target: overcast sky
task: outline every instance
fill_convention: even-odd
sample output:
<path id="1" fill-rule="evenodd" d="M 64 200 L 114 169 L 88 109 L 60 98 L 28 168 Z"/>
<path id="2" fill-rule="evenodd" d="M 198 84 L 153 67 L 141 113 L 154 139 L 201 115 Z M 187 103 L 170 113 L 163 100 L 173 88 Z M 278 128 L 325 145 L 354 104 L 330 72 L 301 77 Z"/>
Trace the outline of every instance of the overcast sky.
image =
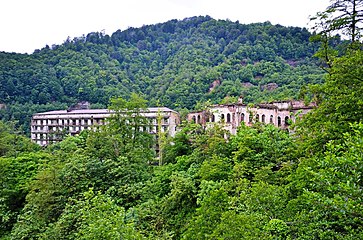
<path id="1" fill-rule="evenodd" d="M 31 53 L 36 49 L 42 49 L 45 45 L 62 44 L 68 36 L 72 39 L 90 33 L 104 30 L 106 34 L 111 34 L 119 29 L 124 30 L 130 27 L 139 27 L 146 25 L 164 22 L 173 19 L 183 19 L 187 17 L 208 15 L 216 19 L 228 19 L 246 24 L 269 21 L 273 24 L 280 24 L 286 26 L 308 27 L 309 17 L 319 11 L 323 11 L 329 5 L 329 0 L 0 0 L 0 51 L 24 53 Z"/>

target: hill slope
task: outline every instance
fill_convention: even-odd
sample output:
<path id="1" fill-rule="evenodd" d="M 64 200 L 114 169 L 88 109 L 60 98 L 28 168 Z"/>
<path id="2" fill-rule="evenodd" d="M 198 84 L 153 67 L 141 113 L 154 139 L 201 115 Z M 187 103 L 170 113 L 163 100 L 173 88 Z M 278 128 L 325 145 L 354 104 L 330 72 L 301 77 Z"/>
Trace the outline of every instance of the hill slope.
<path id="1" fill-rule="evenodd" d="M 68 39 L 62 44 L 37 50 L 31 55 L 0 53 L 0 103 L 8 104 L 8 109 L 1 112 L 1 117 L 7 119 L 18 119 L 24 123 L 33 112 L 63 107 L 84 99 L 100 106 L 107 106 L 110 97 L 119 96 L 126 98 L 133 92 L 142 93 L 151 105 L 160 104 L 177 110 L 182 108 L 193 109 L 197 103 L 209 100 L 216 104 L 227 96 L 234 97 L 243 95 L 246 102 L 256 102 L 297 98 L 300 87 L 308 83 L 321 83 L 323 74 L 311 58 L 318 46 L 309 42 L 310 33 L 306 29 L 273 25 L 268 22 L 244 25 L 237 22 L 215 20 L 207 16 L 187 18 L 181 21 L 173 20 L 164 23 L 118 31 L 109 36 L 101 33 L 93 33 L 72 40 Z"/>

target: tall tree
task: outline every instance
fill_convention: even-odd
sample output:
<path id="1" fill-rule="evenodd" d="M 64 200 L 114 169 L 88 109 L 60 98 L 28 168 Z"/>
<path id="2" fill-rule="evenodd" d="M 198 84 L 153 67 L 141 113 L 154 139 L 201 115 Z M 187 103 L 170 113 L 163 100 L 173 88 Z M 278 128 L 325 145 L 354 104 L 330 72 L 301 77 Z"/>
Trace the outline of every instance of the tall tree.
<path id="1" fill-rule="evenodd" d="M 320 32 L 323 40 L 329 40 L 322 43 L 325 47 L 331 44 L 328 34 L 341 30 L 350 38 L 348 47 L 338 55 L 331 55 L 330 51 L 325 51 L 329 64 L 325 83 L 318 88 L 319 100 L 319 105 L 317 109 L 306 116 L 298 130 L 301 138 L 301 157 L 296 171 L 292 174 L 291 195 L 297 195 L 296 199 L 291 199 L 287 207 L 290 217 L 291 229 L 297 239 L 362 239 L 362 200 L 361 195 L 362 185 L 361 180 L 362 138 L 363 103 L 361 96 L 363 89 L 363 53 L 360 32 L 363 21 L 363 1 L 343 0 L 334 0 L 320 19 L 323 26 L 327 26 L 326 31 Z"/>
<path id="2" fill-rule="evenodd" d="M 153 138 L 150 132 L 150 120 L 144 115 L 147 111 L 146 104 L 146 100 L 134 93 L 133 93 L 128 101 L 122 98 L 115 98 L 111 100 L 110 110 L 115 111 L 108 120 L 108 124 L 99 131 L 90 134 L 90 136 L 87 140 L 88 144 L 88 149 L 97 156 L 98 156 L 102 159 L 106 156 L 112 158 L 116 158 L 120 156 L 136 159 L 136 156 L 143 156 L 144 160 L 149 160 L 153 157 L 152 148 L 154 144 Z M 106 154 L 103 157 L 102 154 Z"/>
<path id="3" fill-rule="evenodd" d="M 318 12 L 316 16 L 310 19 L 317 20 L 316 24 L 314 28 L 316 30 L 321 34 L 332 34 L 336 33 L 340 31 L 345 35 L 353 42 L 359 41 L 362 36 L 361 32 L 363 25 L 363 0 L 330 0 L 330 5 L 322 12 Z"/>
<path id="4" fill-rule="evenodd" d="M 321 41 L 323 46 L 317 56 L 322 58 L 328 65 L 325 83 L 315 87 L 318 104 L 318 108 L 306 117 L 299 131 L 303 134 L 304 149 L 311 153 L 318 151 L 324 151 L 326 145 L 330 140 L 341 139 L 343 133 L 349 131 L 350 127 L 348 124 L 362 121 L 363 117 L 363 103 L 360 96 L 363 91 L 363 55 L 361 37 L 360 33 L 363 22 L 363 0 L 334 0 L 325 12 L 318 13 L 316 18 L 321 22 L 315 24 L 315 29 L 320 29 L 318 36 Z M 338 31 L 342 31 L 350 40 L 344 51 L 339 53 L 333 50 L 331 38 L 332 34 Z"/>

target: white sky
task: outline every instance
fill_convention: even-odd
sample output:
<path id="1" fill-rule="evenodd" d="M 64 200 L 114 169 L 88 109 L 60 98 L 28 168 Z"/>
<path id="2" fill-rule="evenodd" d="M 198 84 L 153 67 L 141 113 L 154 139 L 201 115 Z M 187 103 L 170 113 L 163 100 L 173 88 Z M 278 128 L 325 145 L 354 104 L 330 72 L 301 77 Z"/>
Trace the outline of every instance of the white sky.
<path id="1" fill-rule="evenodd" d="M 106 34 L 111 34 L 119 29 L 124 30 L 130 27 L 139 27 L 146 25 L 164 22 L 173 19 L 183 19 L 187 17 L 208 15 L 215 19 L 228 19 L 246 24 L 269 21 L 273 24 L 280 24 L 286 26 L 308 27 L 309 17 L 319 11 L 323 11 L 329 4 L 329 0 L 0 0 L 0 51 L 24 53 L 31 53 L 36 49 L 42 49 L 45 45 L 62 44 L 68 36 L 72 39 L 93 32 L 105 30 Z"/>

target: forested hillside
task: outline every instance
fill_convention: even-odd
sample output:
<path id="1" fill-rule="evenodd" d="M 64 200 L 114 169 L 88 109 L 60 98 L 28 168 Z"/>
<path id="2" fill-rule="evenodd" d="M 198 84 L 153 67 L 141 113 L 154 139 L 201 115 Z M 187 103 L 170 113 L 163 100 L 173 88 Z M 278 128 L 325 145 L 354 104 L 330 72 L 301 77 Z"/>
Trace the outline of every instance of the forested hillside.
<path id="1" fill-rule="evenodd" d="M 297 27 L 285 27 L 267 22 L 246 25 L 235 22 L 213 19 L 207 16 L 190 18 L 179 21 L 174 19 L 165 23 L 118 31 L 109 36 L 101 33 L 93 33 L 74 39 L 68 39 L 62 45 L 48 46 L 29 55 L 9 53 L 0 53 L 0 103 L 8 104 L 7 110 L 1 112 L 2 118 L 19 120 L 26 125 L 32 113 L 46 110 L 63 108 L 79 101 L 86 101 L 105 107 L 109 102 L 110 97 L 122 97 L 127 99 L 132 91 L 143 95 L 151 106 L 162 105 L 176 110 L 193 109 L 198 102 L 220 103 L 226 96 L 235 97 L 243 95 L 245 102 L 256 102 L 297 98 L 301 87 L 309 83 L 322 83 L 322 72 L 312 57 L 319 45 L 308 40 L 312 33 Z"/>
<path id="2" fill-rule="evenodd" d="M 8 94 L 4 101 L 10 105 L 27 108 L 29 112 L 39 107 L 50 108 L 82 99 L 92 101 L 91 94 L 101 91 L 95 104 L 106 104 L 106 95 L 118 96 L 109 105 L 115 112 L 106 125 L 83 131 L 77 136 L 70 136 L 61 142 L 44 147 L 38 146 L 19 133 L 13 122 L 0 121 L 0 240 L 35 239 L 151 239 L 171 240 L 242 239 L 357 240 L 363 237 L 363 78 L 363 0 L 336 0 L 323 12 L 316 14 L 315 39 L 322 44 L 317 53 L 326 74 L 323 83 L 309 86 L 301 91 L 301 98 L 314 98 L 317 107 L 289 127 L 291 132 L 258 121 L 251 126 L 240 125 L 236 135 L 228 136 L 221 122 L 206 128 L 198 124 L 183 122 L 174 138 L 162 137 L 158 143 L 162 154 L 158 155 L 151 146 L 155 145 L 155 137 L 138 127 L 148 122 L 140 113 L 149 105 L 156 104 L 159 96 L 161 103 L 181 108 L 194 106 L 199 101 L 220 101 L 226 96 L 235 96 L 228 89 L 241 88 L 247 101 L 258 101 L 264 97 L 294 96 L 301 85 L 292 82 L 321 83 L 321 73 L 311 62 L 310 52 L 311 43 L 300 45 L 287 32 L 295 31 L 309 35 L 305 30 L 261 24 L 248 25 L 198 18 L 135 29 L 116 33 L 111 37 L 92 34 L 83 39 L 39 51 L 31 55 L 3 54 L 8 60 L 1 65 L 10 85 L 0 85 L 9 88 L 13 82 L 12 94 Z M 279 48 L 271 50 L 276 61 L 264 60 L 247 51 L 239 58 L 225 49 L 233 43 L 228 36 L 235 29 L 225 29 L 223 40 L 226 44 L 221 54 L 208 58 L 210 52 L 198 52 L 197 41 L 188 42 L 189 37 L 197 36 L 205 24 L 217 43 L 219 25 L 226 27 L 230 25 L 247 31 L 260 31 L 252 45 L 239 45 L 238 49 L 248 46 L 255 48 L 259 40 L 269 42 L 274 35 L 264 38 L 270 28 L 279 36 L 286 30 L 285 38 L 295 46 L 306 46 L 299 56 L 290 56 Z M 261 88 L 262 84 L 278 81 L 272 76 L 283 76 L 290 71 L 285 83 L 265 96 Z M 50 79 L 59 83 L 57 96 L 52 96 L 52 91 L 37 89 L 37 85 Z M 167 45 L 148 45 L 153 28 L 160 29 L 154 39 L 163 38 Z M 185 33 L 185 45 L 180 44 L 172 54 L 173 38 L 179 32 Z M 193 99 L 181 107 L 176 100 L 188 97 L 174 85 L 187 88 Z M 343 44 L 338 44 L 336 33 L 343 33 L 348 40 Z M 244 72 L 250 69 L 251 73 L 245 80 L 235 72 Z M 30 100 L 14 86 L 21 83 Z M 159 60 L 141 61 L 148 53 Z M 209 85 L 218 79 L 219 85 L 209 92 Z M 208 67 L 210 71 L 211 77 L 200 78 Z M 117 50 L 119 45 L 126 45 L 130 52 Z M 280 67 L 281 71 L 269 72 L 260 70 Z M 188 62 L 180 60 L 191 56 L 195 54 Z M 20 76 L 38 76 L 23 80 Z M 189 48 L 183 55 L 178 49 Z M 44 102 L 31 93 L 44 97 Z M 53 78 L 44 78 L 48 74 L 54 74 Z M 247 82 L 255 86 L 246 89 Z M 198 69 L 197 61 L 204 61 Z M 209 41 L 207 36 L 199 42 Z M 128 94 L 136 88 L 138 93 Z M 142 75 L 148 81 L 141 81 Z M 87 63 L 94 67 L 89 70 Z"/>

